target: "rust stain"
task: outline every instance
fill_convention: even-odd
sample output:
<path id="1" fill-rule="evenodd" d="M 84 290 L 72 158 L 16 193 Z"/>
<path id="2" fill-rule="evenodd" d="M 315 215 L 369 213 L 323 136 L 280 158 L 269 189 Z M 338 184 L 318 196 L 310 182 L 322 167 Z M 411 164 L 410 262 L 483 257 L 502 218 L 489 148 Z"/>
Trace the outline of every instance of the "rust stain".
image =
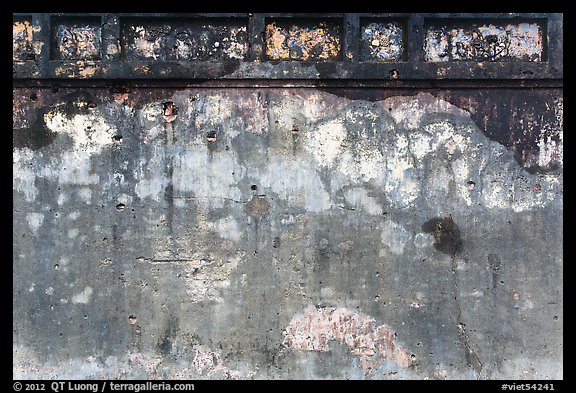
<path id="1" fill-rule="evenodd" d="M 334 307 L 318 308 L 311 305 L 293 317 L 284 333 L 283 346 L 292 349 L 325 352 L 329 351 L 329 342 L 333 340 L 339 341 L 347 345 L 353 355 L 361 356 L 360 363 L 365 375 L 372 375 L 378 367 L 388 359 L 403 367 L 408 367 L 411 358 L 406 349 L 395 342 L 396 334 L 391 328 L 384 324 L 378 325 L 373 318 L 342 307 Z"/>
<path id="2" fill-rule="evenodd" d="M 270 59 L 293 60 L 308 60 L 319 59 L 323 60 L 339 58 L 341 51 L 340 30 L 338 25 L 322 22 L 305 26 L 301 26 L 293 24 L 289 26 L 280 26 L 275 21 L 266 26 L 266 56 Z"/>

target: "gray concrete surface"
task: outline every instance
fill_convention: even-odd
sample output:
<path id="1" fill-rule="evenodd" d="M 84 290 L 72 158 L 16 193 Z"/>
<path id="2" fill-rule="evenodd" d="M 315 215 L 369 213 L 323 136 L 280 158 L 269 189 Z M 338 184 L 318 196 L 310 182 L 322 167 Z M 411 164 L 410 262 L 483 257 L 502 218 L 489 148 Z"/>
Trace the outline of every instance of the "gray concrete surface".
<path id="1" fill-rule="evenodd" d="M 531 379 L 562 378 L 563 260 L 562 92 L 550 94 L 550 120 L 539 122 L 529 163 L 541 169 L 528 171 L 514 152 L 486 135 L 467 107 L 463 109 L 430 92 L 399 94 L 376 100 L 355 99 L 312 88 L 210 89 L 141 89 L 112 94 L 106 89 L 37 89 L 30 104 L 31 89 L 15 89 L 13 172 L 13 294 L 13 378 L 258 379 L 272 378 L 433 379 Z"/>

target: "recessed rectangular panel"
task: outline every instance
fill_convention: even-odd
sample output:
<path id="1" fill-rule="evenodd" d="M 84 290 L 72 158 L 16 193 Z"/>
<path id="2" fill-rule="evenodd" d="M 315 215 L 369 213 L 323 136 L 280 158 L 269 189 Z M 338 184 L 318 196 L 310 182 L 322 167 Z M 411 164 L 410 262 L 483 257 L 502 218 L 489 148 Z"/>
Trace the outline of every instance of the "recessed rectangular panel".
<path id="1" fill-rule="evenodd" d="M 247 19 L 241 18 L 206 18 L 200 19 L 176 18 L 133 18 L 124 20 L 122 31 L 122 51 L 125 58 L 132 58 L 161 61 L 188 60 L 242 60 L 246 58 L 248 53 Z"/>
<path id="2" fill-rule="evenodd" d="M 386 19 L 361 19 L 360 27 L 361 31 L 360 36 L 360 53 L 362 61 L 374 61 L 378 62 L 401 61 L 405 60 L 405 23 L 401 21 Z"/>
<path id="3" fill-rule="evenodd" d="M 461 61 L 518 61 L 539 62 L 546 61 L 545 55 L 546 39 L 546 25 L 544 20 L 525 20 L 521 22 L 514 20 L 481 21 L 469 19 L 450 20 L 434 19 L 426 27 L 424 47 L 425 61 L 432 62 Z"/>
<path id="4" fill-rule="evenodd" d="M 35 54 L 33 48 L 33 38 L 32 17 L 15 17 L 13 20 L 13 62 L 22 62 L 35 59 Z"/>
<path id="5" fill-rule="evenodd" d="M 266 20 L 266 57 L 271 60 L 315 61 L 320 60 L 341 60 L 342 55 L 341 23 L 340 19 L 328 18 L 323 19 L 319 18 L 301 19 L 276 18 Z"/>
<path id="6" fill-rule="evenodd" d="M 52 59 L 57 60 L 101 60 L 101 54 L 102 41 L 101 32 L 101 17 L 68 17 L 66 18 L 53 18 L 51 23 L 52 31 Z"/>

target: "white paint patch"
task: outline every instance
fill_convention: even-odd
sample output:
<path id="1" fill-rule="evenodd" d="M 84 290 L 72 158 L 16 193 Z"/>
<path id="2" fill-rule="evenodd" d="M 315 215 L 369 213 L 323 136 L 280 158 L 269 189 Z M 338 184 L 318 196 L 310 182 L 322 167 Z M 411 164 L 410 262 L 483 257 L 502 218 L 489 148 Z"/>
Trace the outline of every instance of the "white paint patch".
<path id="1" fill-rule="evenodd" d="M 330 196 L 324 187 L 318 173 L 315 170 L 296 161 L 288 160 L 278 156 L 272 156 L 265 173 L 261 179 L 262 185 L 271 189 L 282 199 L 293 205 L 303 207 L 307 210 L 313 212 L 318 212 L 330 209 L 332 205 Z"/>
<path id="2" fill-rule="evenodd" d="M 44 218 L 44 214 L 40 213 L 30 213 L 26 215 L 26 220 L 30 228 L 35 235 L 36 233 L 41 226 L 43 222 Z"/>
<path id="3" fill-rule="evenodd" d="M 86 286 L 83 291 L 73 296 L 71 300 L 73 304 L 78 304 L 78 303 L 82 304 L 86 304 L 90 302 L 91 297 L 93 293 L 93 291 L 92 287 L 88 286 Z"/>
<path id="4" fill-rule="evenodd" d="M 411 240 L 412 235 L 401 225 L 391 220 L 387 220 L 383 225 L 383 228 L 381 236 L 381 240 L 384 245 L 393 253 L 397 255 L 401 255 L 407 242 Z M 381 256 L 385 256 L 385 253 L 381 251 Z"/>
<path id="5" fill-rule="evenodd" d="M 80 212 L 76 211 L 73 211 L 67 215 L 68 219 L 72 220 L 72 221 L 77 219 L 81 215 Z"/>
<path id="6" fill-rule="evenodd" d="M 181 193 L 191 193 L 203 203 L 215 207 L 219 207 L 223 206 L 226 199 L 237 200 L 241 200 L 242 194 L 236 185 L 236 181 L 235 176 L 241 178 L 245 169 L 236 161 L 235 156 L 229 155 L 210 155 L 206 146 L 194 146 L 182 151 L 175 157 L 173 176 L 173 182 L 174 190 Z"/>
<path id="7" fill-rule="evenodd" d="M 69 118 L 64 114 L 63 105 L 58 105 L 43 116 L 48 129 L 54 132 L 68 135 L 73 138 L 75 150 L 81 149 L 89 155 L 99 153 L 104 146 L 112 144 L 112 136 L 115 134 L 116 128 L 107 123 L 99 109 L 95 109 L 93 113 L 85 114 L 78 114 L 74 115 Z M 88 103 L 77 102 L 72 103 L 77 106 L 86 105 Z"/>
<path id="8" fill-rule="evenodd" d="M 13 149 L 13 189 L 22 193 L 27 201 L 34 201 L 38 195 L 38 191 L 35 185 L 35 172 L 32 168 L 33 162 L 33 158 L 39 154 L 41 159 L 41 152 L 33 152 L 30 148 Z"/>
<path id="9" fill-rule="evenodd" d="M 70 230 L 69 228 L 67 235 L 69 239 L 75 239 L 77 236 L 79 232 L 80 231 L 76 228 L 71 228 Z"/>
<path id="10" fill-rule="evenodd" d="M 77 193 L 79 199 L 87 204 L 91 204 L 91 200 L 92 196 L 91 189 L 87 187 L 83 187 L 78 190 Z"/>
<path id="11" fill-rule="evenodd" d="M 58 196 L 57 200 L 57 204 L 60 206 L 64 204 L 65 203 L 67 199 L 67 195 L 64 193 L 60 193 Z"/>
<path id="12" fill-rule="evenodd" d="M 434 242 L 434 238 L 432 234 L 426 233 L 417 233 L 414 237 L 413 241 L 415 246 L 419 248 L 427 248 L 432 246 Z"/>
<path id="13" fill-rule="evenodd" d="M 313 156 L 320 166 L 331 166 L 341 150 L 341 144 L 347 134 L 347 131 L 341 119 L 335 119 L 319 125 L 314 129 L 309 132 L 305 133 L 306 139 L 305 148 L 312 153 Z"/>
<path id="14" fill-rule="evenodd" d="M 87 185 L 94 184 L 98 184 L 100 180 L 98 175 L 90 173 L 91 169 L 91 155 L 86 150 L 76 149 L 74 151 L 64 151 L 61 157 L 52 157 L 48 165 L 40 170 L 36 175 L 50 179 L 56 179 L 62 184 Z"/>
<path id="15" fill-rule="evenodd" d="M 383 211 L 382 208 L 375 198 L 369 196 L 367 190 L 363 188 L 355 188 L 347 190 L 344 195 L 347 202 L 355 208 L 360 209 L 372 215 L 381 215 Z"/>
<path id="16" fill-rule="evenodd" d="M 218 234 L 222 238 L 235 241 L 239 241 L 241 239 L 242 233 L 239 229 L 237 222 L 231 217 L 226 217 L 218 220 L 214 223 L 208 223 Z"/>

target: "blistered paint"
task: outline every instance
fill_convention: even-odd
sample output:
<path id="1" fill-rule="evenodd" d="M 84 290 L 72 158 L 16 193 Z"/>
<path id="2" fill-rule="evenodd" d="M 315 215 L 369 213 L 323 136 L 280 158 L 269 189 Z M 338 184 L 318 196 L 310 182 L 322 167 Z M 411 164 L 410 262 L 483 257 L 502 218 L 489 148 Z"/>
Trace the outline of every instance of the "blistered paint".
<path id="1" fill-rule="evenodd" d="M 401 367 L 407 367 L 410 363 L 410 358 L 405 348 L 396 343 L 396 333 L 385 324 L 378 325 L 374 319 L 366 315 L 352 311 L 343 307 L 326 307 L 318 308 L 314 306 L 308 306 L 302 312 L 295 315 L 286 328 L 284 332 L 283 346 L 289 349 L 326 352 L 330 350 L 330 342 L 334 340 L 340 341 L 348 346 L 352 354 L 360 357 L 360 364 L 363 371 L 366 375 L 372 374 L 387 360 L 391 360 Z"/>

